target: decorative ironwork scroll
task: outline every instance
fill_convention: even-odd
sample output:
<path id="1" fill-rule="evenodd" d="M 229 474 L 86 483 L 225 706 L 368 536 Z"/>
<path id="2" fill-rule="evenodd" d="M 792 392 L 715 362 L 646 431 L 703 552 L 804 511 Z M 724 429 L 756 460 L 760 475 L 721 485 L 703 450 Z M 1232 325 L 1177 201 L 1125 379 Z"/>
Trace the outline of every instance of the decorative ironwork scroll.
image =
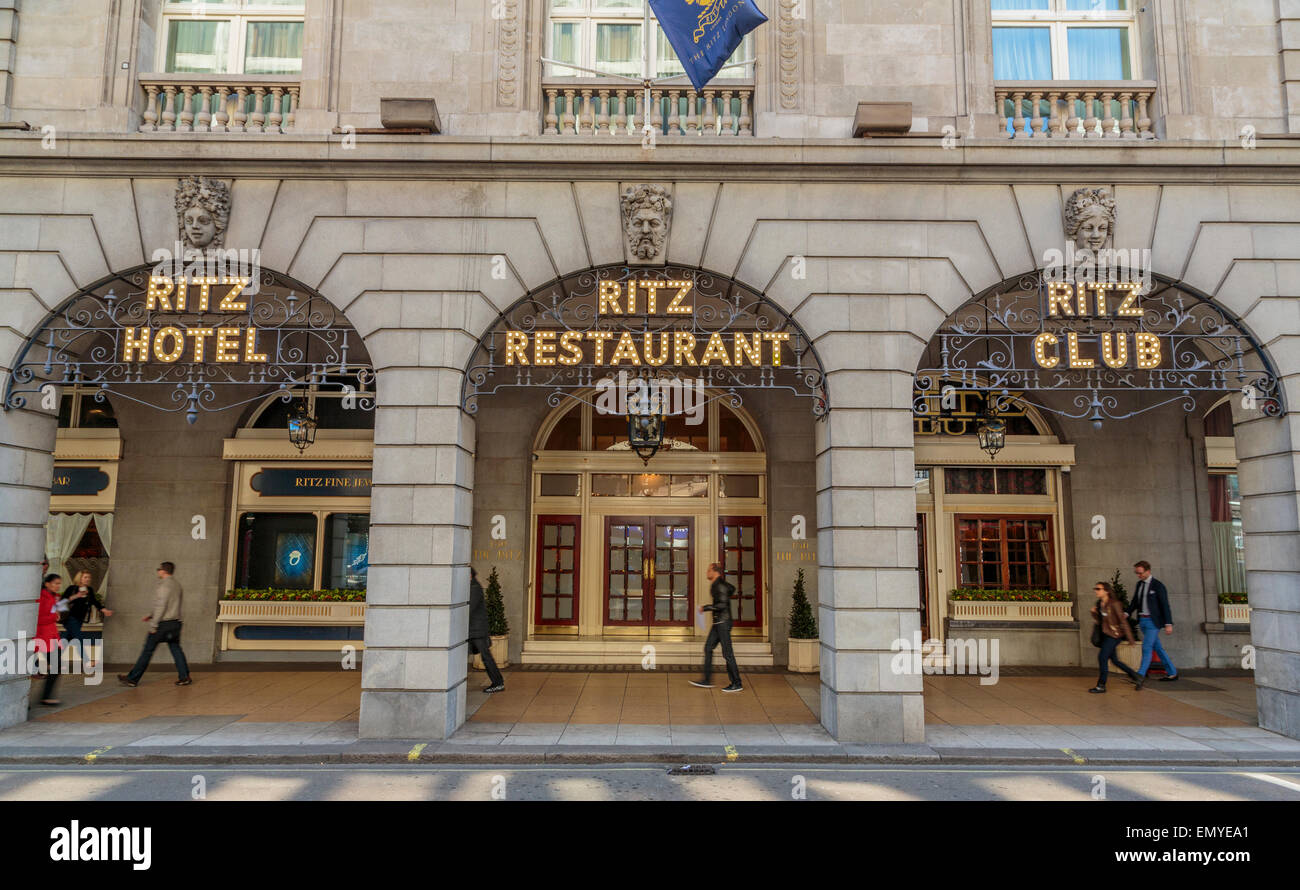
<path id="1" fill-rule="evenodd" d="M 260 400 L 280 389 L 286 402 L 308 385 L 343 391 L 353 387 L 360 410 L 373 409 L 373 370 L 362 340 L 330 302 L 286 277 L 263 269 L 245 278 L 158 275 L 148 266 L 108 278 L 78 293 L 47 319 L 18 354 L 5 386 L 4 410 L 41 403 L 47 386 L 93 388 L 100 402 L 109 394 L 168 412 L 184 411 L 189 422 L 194 423 L 200 410 L 218 411 Z"/>
<path id="2" fill-rule="evenodd" d="M 936 412 L 935 394 L 945 386 L 989 391 L 994 411 L 1008 410 L 1015 393 L 1049 392 L 1064 395 L 1067 406 L 1052 398 L 1034 399 L 1035 407 L 1066 417 L 1094 421 L 1126 419 L 1173 403 L 1195 411 L 1198 393 L 1241 393 L 1269 418 L 1283 413 L 1282 393 L 1276 373 L 1259 342 L 1228 313 L 1211 300 L 1158 277 L 1145 287 L 1126 283 L 1100 285 L 1059 281 L 1037 272 L 999 284 L 957 311 L 931 342 L 915 380 L 914 414 L 920 418 Z M 1138 400 L 1122 398 L 1135 392 L 1155 397 Z"/>
<path id="3" fill-rule="evenodd" d="M 685 383 L 690 380 L 712 392 L 708 400 L 724 399 L 739 408 L 745 390 L 784 390 L 810 401 L 813 415 L 821 418 L 829 409 L 825 377 L 811 342 L 797 323 L 765 298 L 731 279 L 690 268 L 669 266 L 651 269 L 618 265 L 584 271 L 550 283 L 511 306 L 479 341 L 469 361 L 462 389 L 461 406 L 471 415 L 478 411 L 480 397 L 516 386 L 547 391 L 548 404 L 555 407 L 567 399 L 590 403 L 592 389 L 625 374 L 634 380 Z"/>

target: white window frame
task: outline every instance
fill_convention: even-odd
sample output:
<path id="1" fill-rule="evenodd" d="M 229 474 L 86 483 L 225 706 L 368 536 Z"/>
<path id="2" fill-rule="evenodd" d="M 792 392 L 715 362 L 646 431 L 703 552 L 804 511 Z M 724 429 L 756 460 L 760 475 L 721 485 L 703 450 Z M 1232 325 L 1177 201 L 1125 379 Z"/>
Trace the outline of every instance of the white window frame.
<path id="1" fill-rule="evenodd" d="M 1048 29 L 1050 34 L 1052 74 L 1051 81 L 1069 81 L 1067 30 L 1071 28 L 1107 28 L 1124 27 L 1128 30 L 1129 80 L 1140 80 L 1140 59 L 1136 16 L 1138 0 L 1128 0 L 1126 10 L 1072 10 L 1066 8 L 1066 0 L 1049 0 L 1050 8 L 1046 10 L 992 10 L 992 28 L 1018 27 Z"/>
<path id="2" fill-rule="evenodd" d="M 579 23 L 579 57 L 575 63 L 589 69 L 598 69 L 596 54 L 596 38 L 597 26 L 603 24 L 634 24 L 640 27 L 643 22 L 643 10 L 641 6 L 629 8 L 607 8 L 601 6 L 601 0 L 581 0 L 580 5 L 569 8 L 554 8 L 551 0 L 547 0 L 547 15 L 544 46 L 546 58 L 555 59 L 553 41 L 555 23 Z M 751 31 L 727 63 L 750 61 L 754 59 L 754 46 Z M 592 76 L 587 72 L 571 69 L 559 64 L 547 64 L 547 77 Z M 714 80 L 735 79 L 747 79 L 752 76 L 752 69 L 733 68 L 720 71 Z M 650 59 L 650 78 L 685 76 L 683 72 L 659 73 L 657 45 Z M 663 33 L 652 10 L 649 20 L 657 38 Z M 640 77 L 642 72 L 639 68 L 629 76 Z M 642 34 L 643 49 L 647 35 Z"/>
<path id="3" fill-rule="evenodd" d="M 230 0 L 224 3 L 201 0 L 179 3 L 162 0 L 162 21 L 158 37 L 158 68 L 163 69 L 167 62 L 168 41 L 171 22 L 181 20 L 210 21 L 224 21 L 230 24 L 227 48 L 228 70 L 212 74 L 243 75 L 244 69 L 248 24 L 264 22 L 305 22 L 306 0 L 295 6 L 275 5 L 255 0 Z M 202 74 L 206 72 L 174 72 L 178 74 Z M 301 74 L 289 73 L 284 77 L 295 78 Z"/>

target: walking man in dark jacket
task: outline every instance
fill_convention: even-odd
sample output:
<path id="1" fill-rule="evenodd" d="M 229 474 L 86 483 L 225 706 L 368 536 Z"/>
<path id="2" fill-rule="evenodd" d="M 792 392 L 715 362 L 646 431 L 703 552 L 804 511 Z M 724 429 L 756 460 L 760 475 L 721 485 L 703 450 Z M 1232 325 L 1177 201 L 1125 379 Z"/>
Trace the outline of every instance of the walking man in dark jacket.
<path id="1" fill-rule="evenodd" d="M 482 587 L 478 581 L 475 569 L 470 567 L 471 580 L 470 584 L 468 641 L 471 653 L 480 655 L 491 683 L 483 691 L 489 694 L 505 690 L 504 679 L 491 653 L 490 629 L 484 592 Z"/>
<path id="2" fill-rule="evenodd" d="M 1173 634 L 1172 616 L 1166 586 L 1152 575 L 1150 563 L 1144 559 L 1135 563 L 1134 567 L 1138 580 L 1128 614 L 1138 617 L 1142 640 L 1143 655 L 1138 673 L 1145 677 L 1152 661 L 1153 650 L 1159 655 L 1166 674 L 1161 681 L 1173 681 L 1178 679 L 1178 672 L 1159 639 L 1159 633 L 1162 628 L 1166 634 Z"/>
<path id="3" fill-rule="evenodd" d="M 720 642 L 730 682 L 723 692 L 743 692 L 740 674 L 733 652 L 731 637 L 732 618 L 730 601 L 735 591 L 735 587 L 724 580 L 721 564 L 714 562 L 708 567 L 707 577 L 711 582 L 712 605 L 700 605 L 699 612 L 711 611 L 713 615 L 713 625 L 705 645 L 704 676 L 702 681 L 689 681 L 697 687 L 711 688 L 712 659 L 715 648 Z"/>

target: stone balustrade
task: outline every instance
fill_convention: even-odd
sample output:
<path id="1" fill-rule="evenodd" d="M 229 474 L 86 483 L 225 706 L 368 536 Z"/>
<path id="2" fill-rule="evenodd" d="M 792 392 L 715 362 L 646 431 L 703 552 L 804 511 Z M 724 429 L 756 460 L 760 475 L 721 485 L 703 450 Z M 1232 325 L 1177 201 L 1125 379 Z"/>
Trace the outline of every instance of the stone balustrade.
<path id="1" fill-rule="evenodd" d="M 1155 139 L 1150 115 L 1156 84 L 1151 81 L 1051 81 L 1041 82 L 1019 81 L 999 81 L 994 85 L 998 112 L 1007 122 L 1007 128 L 1014 138 L 1080 138 Z"/>
<path id="2" fill-rule="evenodd" d="M 140 77 L 140 85 L 147 99 L 139 132 L 216 133 L 284 133 L 292 129 L 299 99 L 299 80 L 269 75 L 151 74 Z"/>
<path id="3" fill-rule="evenodd" d="M 616 83 L 600 78 L 556 78 L 543 81 L 543 135 L 641 135 L 645 122 L 644 89 L 633 84 Z M 685 78 L 680 83 L 670 82 L 652 86 L 649 122 L 658 135 L 694 135 L 753 136 L 752 104 L 754 91 L 752 80 L 719 80 L 698 92 Z"/>

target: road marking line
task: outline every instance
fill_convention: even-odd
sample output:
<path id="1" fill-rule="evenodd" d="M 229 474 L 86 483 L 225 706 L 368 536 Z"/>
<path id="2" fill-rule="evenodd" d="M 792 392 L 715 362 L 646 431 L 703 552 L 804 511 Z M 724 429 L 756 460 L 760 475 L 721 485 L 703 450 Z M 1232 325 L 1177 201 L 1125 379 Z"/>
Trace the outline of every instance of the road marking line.
<path id="1" fill-rule="evenodd" d="M 419 759 L 420 754 L 427 745 L 427 743 L 419 743 L 413 747 L 407 756 L 408 761 L 414 762 Z"/>
<path id="2" fill-rule="evenodd" d="M 99 748 L 85 755 L 85 761 L 91 763 L 95 762 L 98 756 L 112 749 L 112 745 Z"/>
<path id="3" fill-rule="evenodd" d="M 1060 748 L 1063 752 L 1073 759 L 1074 762 L 1081 765 L 1086 763 L 1086 759 L 1079 755 L 1069 748 Z"/>
<path id="4" fill-rule="evenodd" d="M 1245 773 L 1244 775 L 1257 780 L 1277 785 L 1293 791 L 1300 792 L 1300 784 L 1288 781 L 1265 774 L 1255 773 Z"/>
<path id="5" fill-rule="evenodd" d="M 735 761 L 739 759 L 739 755 L 734 745 L 726 745 L 724 749 L 726 753 L 728 761 Z"/>

